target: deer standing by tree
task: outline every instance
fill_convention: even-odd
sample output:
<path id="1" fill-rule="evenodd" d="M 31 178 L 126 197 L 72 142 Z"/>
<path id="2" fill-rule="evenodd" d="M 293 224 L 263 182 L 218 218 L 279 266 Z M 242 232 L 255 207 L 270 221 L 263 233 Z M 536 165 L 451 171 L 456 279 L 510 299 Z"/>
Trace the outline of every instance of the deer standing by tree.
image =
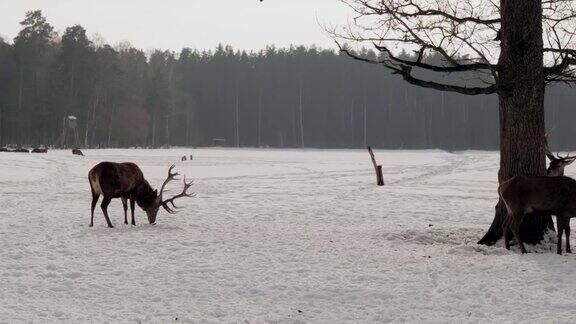
<path id="1" fill-rule="evenodd" d="M 576 156 L 561 157 L 559 154 L 553 155 L 546 144 L 546 155 L 551 162 L 546 172 L 547 177 L 533 177 L 517 176 L 501 184 L 498 191 L 507 209 L 507 217 L 502 224 L 506 249 L 510 250 L 510 231 L 513 234 L 523 254 L 527 252 L 519 234 L 521 223 L 525 215 L 535 211 L 548 212 L 556 215 L 558 236 L 557 253 L 561 254 L 562 235 L 566 233 L 566 252 L 571 253 L 569 237 L 570 233 L 569 219 L 576 216 L 576 181 L 564 176 L 565 167 L 576 161 Z"/>
<path id="2" fill-rule="evenodd" d="M 510 250 L 510 240 L 509 233 L 511 232 L 519 245 L 522 253 L 527 253 L 519 232 L 521 223 L 525 215 L 537 211 L 544 211 L 556 215 L 557 219 L 557 233 L 558 237 L 557 248 L 557 253 L 562 254 L 562 237 L 564 232 L 566 235 L 566 252 L 571 253 L 570 243 L 569 239 L 570 233 L 569 219 L 576 216 L 576 180 L 563 176 L 549 176 L 535 177 L 517 176 L 502 183 L 499 187 L 499 194 L 505 204 L 507 211 L 507 217 L 503 224 L 503 230 L 506 249 Z"/>
<path id="3" fill-rule="evenodd" d="M 573 41 L 576 34 L 573 27 L 576 17 L 576 8 L 572 1 L 558 0 L 477 0 L 340 0 L 355 14 L 348 25 L 330 30 L 339 44 L 348 41 L 373 45 L 380 54 L 375 56 L 364 55 L 343 44 L 339 45 L 342 51 L 357 60 L 382 66 L 412 85 L 442 91 L 454 92 L 466 95 L 498 95 L 500 124 L 500 167 L 498 178 L 500 184 L 518 175 L 531 176 L 544 176 L 546 171 L 545 152 L 545 137 L 544 98 L 546 86 L 556 82 L 576 83 L 576 48 Z M 526 217 L 519 233 L 525 242 L 538 243 L 553 225 L 551 214 L 540 214 L 539 217 Z M 506 217 L 506 208 L 500 199 L 491 227 L 478 244 L 492 245 L 502 237 L 502 225 Z M 416 58 L 409 58 L 399 53 L 398 49 L 413 50 Z M 421 71 L 427 71 L 436 75 L 427 78 Z M 453 77 L 443 78 L 447 73 Z"/>
<path id="4" fill-rule="evenodd" d="M 172 165 L 169 169 L 167 178 L 162 185 L 159 193 L 151 187 L 149 183 L 145 180 L 142 172 L 136 164 L 132 163 L 124 163 L 102 162 L 97 165 L 89 171 L 88 177 L 92 193 L 91 216 L 90 227 L 93 227 L 94 214 L 94 210 L 100 196 L 103 195 L 103 200 L 101 206 L 108 227 L 114 228 L 108 216 L 107 207 L 113 198 L 121 198 L 123 205 L 125 220 L 125 224 L 128 224 L 127 215 L 127 201 L 130 200 L 130 206 L 132 218 L 132 225 L 136 225 L 134 216 L 135 202 L 146 212 L 150 224 L 155 224 L 158 211 L 161 206 L 168 212 L 172 214 L 176 212 L 171 208 L 179 208 L 174 205 L 174 200 L 183 197 L 193 197 L 195 194 L 188 194 L 187 190 L 192 186 L 192 182 L 187 183 L 185 176 L 183 191 L 169 199 L 163 200 L 163 193 L 167 183 L 175 179 L 178 173 L 171 173 L 176 165 Z"/>

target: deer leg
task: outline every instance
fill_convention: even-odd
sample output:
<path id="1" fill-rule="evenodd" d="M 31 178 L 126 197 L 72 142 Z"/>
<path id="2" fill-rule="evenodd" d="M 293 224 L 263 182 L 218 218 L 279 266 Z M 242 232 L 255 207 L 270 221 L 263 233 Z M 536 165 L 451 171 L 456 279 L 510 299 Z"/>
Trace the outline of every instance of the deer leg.
<path id="1" fill-rule="evenodd" d="M 570 231 L 570 219 L 569 217 L 565 217 L 564 220 L 564 231 L 566 238 L 566 253 L 572 253 L 570 245 L 570 239 L 569 241 Z"/>
<path id="2" fill-rule="evenodd" d="M 107 208 L 110 202 L 111 202 L 111 198 L 109 197 L 104 197 L 104 198 L 101 204 L 101 208 L 103 212 L 105 219 L 109 228 L 113 228 L 114 227 L 111 222 L 108 215 Z"/>
<path id="3" fill-rule="evenodd" d="M 564 230 L 564 223 L 565 225 L 564 217 L 558 216 L 557 217 L 557 254 L 561 255 L 562 253 L 562 237 Z"/>
<path id="4" fill-rule="evenodd" d="M 90 225 L 88 226 L 93 227 L 94 217 L 94 213 L 95 207 L 99 199 L 99 194 L 92 193 L 91 213 L 91 218 Z"/>
<path id="5" fill-rule="evenodd" d="M 520 237 L 520 226 L 522 218 L 518 218 L 520 219 L 514 219 L 512 220 L 510 228 L 513 234 L 516 241 L 520 247 L 521 251 L 524 255 L 527 251 Z"/>
<path id="6" fill-rule="evenodd" d="M 121 199 L 122 201 L 125 218 L 125 222 L 123 223 L 128 224 L 127 209 L 128 208 L 127 205 L 127 199 L 123 197 Z"/>
<path id="7" fill-rule="evenodd" d="M 503 224 L 502 225 L 503 236 L 504 238 L 505 248 L 508 250 L 510 250 L 510 229 L 509 224 L 510 226 L 510 221 L 509 221 L 511 217 L 509 213 L 508 215 L 504 220 Z"/>
<path id="8" fill-rule="evenodd" d="M 134 198 L 130 198 L 130 206 L 132 219 L 131 224 L 135 226 L 136 225 L 134 213 L 135 209 L 135 200 Z"/>

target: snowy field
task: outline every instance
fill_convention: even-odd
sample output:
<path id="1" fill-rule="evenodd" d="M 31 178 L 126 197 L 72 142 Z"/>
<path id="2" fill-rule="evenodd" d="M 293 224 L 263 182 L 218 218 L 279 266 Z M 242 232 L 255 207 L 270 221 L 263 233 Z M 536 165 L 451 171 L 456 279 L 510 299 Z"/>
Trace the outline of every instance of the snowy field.
<path id="1" fill-rule="evenodd" d="M 475 245 L 492 220 L 496 198 L 497 153 L 467 152 L 454 154 L 438 151 L 376 151 L 377 159 L 383 163 L 387 187 L 377 187 L 367 151 L 178 149 L 172 150 L 87 150 L 85 158 L 71 155 L 70 151 L 55 151 L 45 154 L 0 153 L 0 322 L 134 322 L 271 323 L 460 322 L 573 322 L 576 316 L 576 255 L 557 256 L 549 243 L 526 255 L 506 251 L 502 246 L 488 247 Z M 156 227 L 147 224 L 144 212 L 137 208 L 137 227 L 124 225 L 121 202 L 115 199 L 108 209 L 115 229 L 108 229 L 98 207 L 93 228 L 88 228 L 91 196 L 86 172 L 102 160 L 137 162 L 154 188 L 162 183 L 169 165 L 175 162 L 179 172 L 195 179 L 196 198 L 179 201 L 185 210 L 173 216 L 160 210 Z M 194 161 L 180 162 L 180 155 L 194 153 Z M 171 192 L 179 191 L 181 183 L 170 183 Z"/>

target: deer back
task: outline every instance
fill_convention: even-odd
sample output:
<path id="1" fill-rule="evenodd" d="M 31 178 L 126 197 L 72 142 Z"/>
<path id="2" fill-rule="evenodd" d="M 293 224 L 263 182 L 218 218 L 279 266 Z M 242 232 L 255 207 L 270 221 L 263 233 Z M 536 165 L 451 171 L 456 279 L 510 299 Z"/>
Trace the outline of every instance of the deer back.
<path id="1" fill-rule="evenodd" d="M 499 192 L 506 204 L 515 212 L 529 212 L 534 210 L 539 211 L 563 212 L 569 209 L 576 211 L 576 180 L 563 176 L 557 177 L 533 177 L 517 176 L 501 184 Z"/>
<path id="2" fill-rule="evenodd" d="M 89 171 L 89 178 L 92 189 L 95 193 L 102 194 L 106 196 L 117 197 L 125 196 L 134 191 L 145 182 L 143 174 L 139 167 L 133 163 L 125 163 L 101 162 Z"/>

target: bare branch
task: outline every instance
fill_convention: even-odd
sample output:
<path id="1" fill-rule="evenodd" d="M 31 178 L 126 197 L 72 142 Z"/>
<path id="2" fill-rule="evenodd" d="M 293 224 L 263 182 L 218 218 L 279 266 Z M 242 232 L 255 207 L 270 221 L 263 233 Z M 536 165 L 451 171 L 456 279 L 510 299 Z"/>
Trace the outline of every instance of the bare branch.
<path id="1" fill-rule="evenodd" d="M 385 67 L 393 71 L 394 74 L 398 74 L 402 76 L 404 80 L 411 84 L 426 88 L 430 88 L 441 91 L 454 92 L 467 95 L 491 94 L 497 92 L 497 86 L 493 84 L 486 87 L 471 87 L 459 86 L 423 80 L 415 77 L 412 74 L 412 67 L 400 64 L 396 66 L 393 62 L 383 61 L 375 61 L 355 55 L 355 54 L 344 48 L 340 50 L 352 58 L 357 60 L 373 64 L 377 64 Z"/>

